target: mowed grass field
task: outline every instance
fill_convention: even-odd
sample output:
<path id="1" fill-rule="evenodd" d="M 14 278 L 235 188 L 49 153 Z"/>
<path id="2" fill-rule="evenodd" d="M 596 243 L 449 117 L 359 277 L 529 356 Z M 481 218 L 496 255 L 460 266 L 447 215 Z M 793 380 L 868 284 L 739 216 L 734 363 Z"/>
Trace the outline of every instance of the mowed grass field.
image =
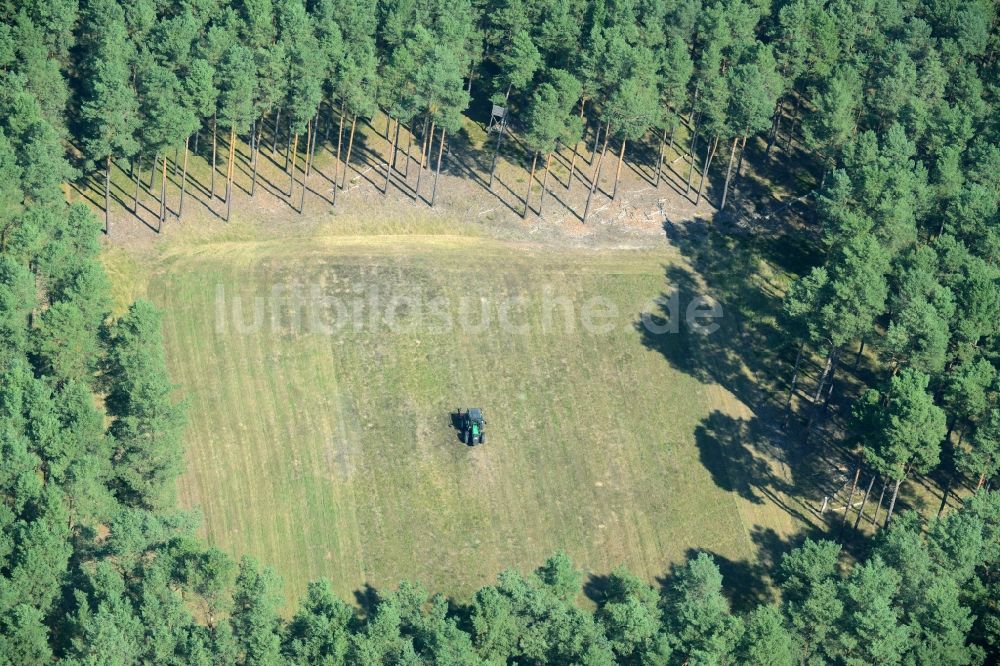
<path id="1" fill-rule="evenodd" d="M 694 432 L 714 411 L 740 418 L 747 410 L 722 388 L 685 374 L 664 358 L 663 346 L 680 345 L 679 353 L 696 352 L 697 335 L 671 334 L 654 349 L 636 325 L 650 301 L 668 290 L 667 270 L 682 259 L 664 250 L 593 250 L 548 248 L 530 243 L 447 233 L 396 235 L 332 235 L 316 232 L 288 238 L 224 237 L 170 245 L 152 263 L 145 292 L 163 311 L 169 369 L 190 404 L 185 473 L 178 484 L 182 505 L 203 510 L 205 536 L 232 555 L 251 554 L 280 573 L 291 605 L 311 580 L 324 575 L 347 600 L 366 586 L 393 586 L 402 578 L 421 581 L 431 589 L 464 598 L 509 565 L 528 570 L 561 548 L 585 571 L 600 575 L 623 563 L 653 582 L 695 547 L 738 561 L 756 559 L 751 530 L 794 531 L 789 515 L 774 506 L 753 504 L 722 488 L 708 468 L 724 458 Z M 450 412 L 469 405 L 482 407 L 488 420 L 486 446 L 465 447 L 452 427 Z"/>

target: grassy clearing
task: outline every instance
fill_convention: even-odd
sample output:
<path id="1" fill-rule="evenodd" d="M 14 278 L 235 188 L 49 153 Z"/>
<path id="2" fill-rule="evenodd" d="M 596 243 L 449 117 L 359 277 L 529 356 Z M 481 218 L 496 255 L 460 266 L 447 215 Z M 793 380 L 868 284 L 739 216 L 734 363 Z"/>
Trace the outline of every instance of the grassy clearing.
<path id="1" fill-rule="evenodd" d="M 681 258 L 647 251 L 557 251 L 530 244 L 450 233 L 446 222 L 437 222 L 432 234 L 366 236 L 318 232 L 283 238 L 257 237 L 237 225 L 225 236 L 169 244 L 153 263 L 144 291 L 165 310 L 165 332 L 170 370 L 191 402 L 186 473 L 179 484 L 182 502 L 204 510 L 204 530 L 212 542 L 235 555 L 251 553 L 282 573 L 291 602 L 312 578 L 327 575 L 345 598 L 366 585 L 393 585 L 403 576 L 463 597 L 507 566 L 530 567 L 561 547 L 585 570 L 603 574 L 622 562 L 652 581 L 693 548 L 707 549 L 732 562 L 756 560 L 753 532 L 768 529 L 785 536 L 796 528 L 788 514 L 771 503 L 749 502 L 739 494 L 741 469 L 726 469 L 726 445 L 703 435 L 711 418 L 746 417 L 746 409 L 724 388 L 680 371 L 666 359 L 665 346 L 688 354 L 700 342 L 682 331 L 653 346 L 635 327 L 640 311 L 669 287 L 665 272 Z M 276 285 L 292 285 L 364 310 L 364 322 L 327 334 L 316 331 L 337 309 L 305 305 L 296 328 L 291 307 L 267 301 Z M 489 422 L 487 446 L 466 448 L 452 429 L 449 414 L 457 406 L 482 406 Z M 409 296 L 421 303 L 446 303 L 453 326 L 440 314 L 421 317 L 413 301 L 395 309 L 397 329 L 371 323 L 370 312 L 384 313 L 391 298 Z M 617 312 L 604 332 L 583 331 L 581 307 L 598 295 Z M 500 304 L 508 297 L 522 297 L 509 311 L 512 325 L 525 325 L 525 332 L 507 330 L 499 324 Z M 259 310 L 263 323 L 241 333 L 233 315 L 237 301 L 245 327 Z M 374 289 L 381 300 L 377 309 L 366 305 Z M 492 321 L 480 326 L 484 303 Z M 565 303 L 576 310 L 567 324 Z"/>

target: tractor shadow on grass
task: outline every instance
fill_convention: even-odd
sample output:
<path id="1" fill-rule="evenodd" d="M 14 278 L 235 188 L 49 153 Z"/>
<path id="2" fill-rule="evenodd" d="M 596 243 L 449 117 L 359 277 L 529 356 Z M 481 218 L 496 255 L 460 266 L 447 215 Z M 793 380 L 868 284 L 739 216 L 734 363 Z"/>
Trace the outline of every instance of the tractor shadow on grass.
<path id="1" fill-rule="evenodd" d="M 457 409 L 449 414 L 451 426 L 456 432 L 456 439 L 464 445 L 470 447 L 476 446 L 474 443 L 466 443 L 463 438 L 464 413 L 461 410 L 461 408 L 455 408 Z"/>

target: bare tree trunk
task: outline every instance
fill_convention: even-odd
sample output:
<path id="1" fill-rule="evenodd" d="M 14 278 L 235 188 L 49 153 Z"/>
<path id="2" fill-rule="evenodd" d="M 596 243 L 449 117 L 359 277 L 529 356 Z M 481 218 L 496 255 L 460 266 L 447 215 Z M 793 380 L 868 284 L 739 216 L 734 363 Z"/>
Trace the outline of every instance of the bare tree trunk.
<path id="1" fill-rule="evenodd" d="M 853 366 L 853 370 L 857 372 L 866 344 L 866 340 L 862 337 L 859 347 Z"/>
<path id="2" fill-rule="evenodd" d="M 292 143 L 290 158 L 290 162 L 285 163 L 291 165 L 289 169 L 290 179 L 289 189 L 287 194 L 288 198 L 292 196 L 294 188 L 294 174 L 297 158 L 297 150 L 299 133 L 295 131 Z"/>
<path id="3" fill-rule="evenodd" d="M 872 475 L 863 497 L 862 503 L 855 521 L 853 525 L 853 529 L 857 529 L 863 516 L 863 513 L 870 495 L 876 476 L 873 472 Z"/>
<path id="4" fill-rule="evenodd" d="M 407 132 L 407 140 L 406 157 L 404 165 L 403 175 L 404 181 L 408 181 L 408 174 L 409 164 L 411 160 L 411 151 L 414 135 L 413 128 L 413 120 L 411 120 Z"/>
<path id="5" fill-rule="evenodd" d="M 898 496 L 898 491 L 904 478 L 901 478 L 896 480 L 885 520 L 884 527 L 888 528 L 894 511 L 894 507 Z"/>
<path id="6" fill-rule="evenodd" d="M 335 160 L 335 170 L 333 180 L 334 185 L 333 190 L 333 205 L 336 205 L 337 193 L 339 188 L 342 144 L 344 124 L 346 112 L 346 101 L 342 101 L 342 105 L 340 114 L 338 131 L 336 157 Z"/>
<path id="7" fill-rule="evenodd" d="M 710 169 L 712 161 L 713 161 L 719 139 L 717 136 L 714 140 L 709 142 L 709 150 L 706 151 L 706 162 L 702 171 L 697 195 L 695 203 L 696 207 L 699 204 L 702 197 L 706 177 Z"/>
<path id="8" fill-rule="evenodd" d="M 252 180 L 250 193 L 251 197 L 255 195 L 258 171 L 258 165 L 260 149 L 260 144 L 263 138 L 264 118 L 262 117 L 252 130 L 254 132 L 252 166 Z"/>
<path id="9" fill-rule="evenodd" d="M 742 174 L 742 168 L 744 160 L 745 150 L 746 145 L 748 136 L 744 135 L 741 142 L 739 154 L 739 159 L 737 163 L 736 175 L 737 180 Z M 734 193 L 736 189 L 736 183 L 734 183 Z"/>
<path id="10" fill-rule="evenodd" d="M 278 146 L 280 123 L 281 109 L 280 106 L 276 111 L 272 140 L 272 149 L 271 147 L 272 157 L 276 157 L 278 153 Z"/>
<path id="11" fill-rule="evenodd" d="M 155 192 L 154 188 L 155 176 L 157 170 L 157 166 L 159 159 L 159 154 L 154 152 L 154 158 L 151 164 L 151 167 L 149 181 L 147 188 L 150 194 L 154 194 Z"/>
<path id="12" fill-rule="evenodd" d="M 396 167 L 398 152 L 395 148 L 398 144 L 401 123 L 397 118 L 394 137 L 392 143 L 393 147 L 392 158 L 392 168 L 395 169 Z"/>
<path id="13" fill-rule="evenodd" d="M 112 157 L 109 153 L 106 159 L 105 180 L 104 205 L 104 211 L 105 227 L 104 231 L 107 236 L 109 232 L 110 185 L 110 175 L 112 164 Z"/>
<path id="14" fill-rule="evenodd" d="M 353 114 L 350 133 L 347 153 L 344 162 L 344 171 L 343 182 L 341 186 L 342 190 L 346 185 L 346 181 L 352 150 L 357 118 L 357 114 Z"/>
<path id="15" fill-rule="evenodd" d="M 165 149 L 162 159 L 161 187 L 160 198 L 160 207 L 159 222 L 157 231 L 159 234 L 166 215 L 166 174 L 167 162 L 166 151 Z"/>
<path id="16" fill-rule="evenodd" d="M 529 178 L 522 217 L 523 218 L 527 217 L 529 210 L 529 204 L 531 189 L 532 189 L 535 171 L 539 150 L 534 152 Z"/>
<path id="17" fill-rule="evenodd" d="M 663 155 L 664 146 L 666 141 L 667 133 L 666 127 L 664 128 L 659 146 L 656 170 L 656 176 L 655 187 L 659 186 L 661 179 Z"/>
<path id="18" fill-rule="evenodd" d="M 783 98 L 779 96 L 775 108 L 773 115 L 772 126 L 769 136 L 767 147 L 765 153 L 765 157 L 769 157 L 771 151 L 776 141 L 780 125 L 782 115 L 783 103 Z"/>
<path id="19" fill-rule="evenodd" d="M 797 385 L 799 371 L 805 345 L 805 341 L 801 341 L 799 346 L 794 366 L 792 378 L 785 408 L 786 415 L 781 429 L 786 429 L 788 425 L 791 413 L 791 407 L 793 398 Z"/>
<path id="20" fill-rule="evenodd" d="M 134 215 L 137 215 L 138 207 L 138 202 L 140 190 L 141 167 L 142 169 L 141 157 L 137 155 L 134 159 L 136 163 L 135 176 L 135 192 L 133 210 Z"/>
<path id="21" fill-rule="evenodd" d="M 818 405 L 819 402 L 828 377 L 832 369 L 836 354 L 836 348 L 831 348 L 830 353 L 829 351 L 823 373 L 821 375 L 817 389 L 812 401 L 814 405 Z"/>
<path id="22" fill-rule="evenodd" d="M 861 470 L 861 461 L 860 457 L 856 464 L 855 471 L 849 496 L 844 511 L 842 518 L 842 525 L 847 523 L 847 516 L 848 516 L 860 476 Z"/>
<path id="23" fill-rule="evenodd" d="M 503 136 L 505 131 L 507 119 L 507 113 L 505 112 L 501 122 L 494 153 L 491 164 L 489 187 L 492 190 L 495 174 L 496 165 L 499 151 Z M 431 133 L 433 136 L 433 125 Z"/>
<path id="24" fill-rule="evenodd" d="M 430 135 L 427 131 L 429 120 L 429 116 L 425 117 L 421 140 L 420 157 L 418 167 L 417 178 L 414 193 L 415 197 L 419 197 L 419 193 L 427 152 L 432 147 L 429 143 L 433 135 L 434 129 L 432 124 Z"/>
<path id="25" fill-rule="evenodd" d="M 598 119 L 597 128 L 595 135 L 594 145 L 591 152 L 592 157 L 588 164 L 589 165 L 593 165 L 593 159 L 597 156 L 598 148 L 600 144 L 601 128 L 601 124 L 600 119 Z"/>
<path id="26" fill-rule="evenodd" d="M 786 150 L 790 150 L 794 144 L 796 127 L 798 122 L 801 105 L 801 96 L 796 96 L 796 100 L 795 109 L 793 114 L 791 126 L 787 135 L 786 146 Z"/>
<path id="27" fill-rule="evenodd" d="M 234 171 L 235 143 L 236 138 L 235 127 L 232 127 L 230 133 L 229 157 L 227 165 L 226 205 L 226 212 L 225 221 L 228 222 L 230 218 L 232 198 L 232 187 Z"/>
<path id="28" fill-rule="evenodd" d="M 539 202 L 538 213 L 540 217 L 542 214 L 542 208 L 546 192 L 547 180 L 549 173 L 552 156 L 551 152 L 547 155 L 544 174 L 542 182 L 542 189 Z"/>
<path id="29" fill-rule="evenodd" d="M 597 186 L 604 155 L 602 153 L 598 159 L 587 200 L 582 220 L 585 224 L 589 214 L 589 210 L 594 193 Z M 600 125 L 597 126 L 597 138 L 594 142 L 599 141 L 600 135 Z"/>
<path id="30" fill-rule="evenodd" d="M 431 205 L 433 208 L 436 198 L 436 193 L 438 178 L 440 174 L 443 154 L 445 144 L 446 130 L 442 126 L 437 162 L 437 166 L 432 188 Z"/>
<path id="31" fill-rule="evenodd" d="M 945 487 L 943 490 L 942 500 L 936 515 L 940 517 L 947 505 L 954 479 L 955 473 L 949 474 Z"/>
<path id="32" fill-rule="evenodd" d="M 186 137 L 184 144 L 184 152 L 180 195 L 178 207 L 178 219 L 182 215 L 184 199 L 186 190 L 186 182 L 189 151 L 188 149 L 189 145 L 189 137 Z"/>
<path id="33" fill-rule="evenodd" d="M 288 139 L 289 139 L 286 143 L 285 157 L 284 164 L 284 168 L 288 169 L 289 165 L 289 158 L 292 141 L 292 121 L 290 117 L 286 124 L 288 128 Z M 295 132 L 295 138 L 297 139 L 299 133 Z"/>
<path id="34" fill-rule="evenodd" d="M 303 214 L 307 179 L 309 175 L 311 164 L 311 155 L 312 145 L 315 139 L 316 130 L 314 121 L 310 121 L 307 125 L 307 138 L 306 153 L 304 157 L 306 164 L 300 181 L 301 189 L 300 197 L 299 214 Z"/>
<path id="35" fill-rule="evenodd" d="M 396 120 L 396 124 L 397 130 L 395 135 L 390 141 L 389 152 L 386 158 L 386 165 L 385 182 L 383 190 L 383 194 L 387 194 L 392 168 L 394 162 L 395 146 L 396 146 L 395 139 L 398 135 L 399 120 Z M 390 115 L 388 123 L 392 123 L 392 118 Z M 387 129 L 387 136 L 392 133 Z"/>
<path id="36" fill-rule="evenodd" d="M 213 113 L 212 130 L 212 164 L 210 180 L 210 200 L 214 200 L 215 194 L 215 180 L 217 160 L 217 119 L 216 114 Z"/>
<path id="37" fill-rule="evenodd" d="M 690 145 L 690 154 L 691 160 L 689 165 L 689 169 L 685 192 L 687 196 L 690 192 L 693 178 L 694 164 L 696 160 L 696 149 L 699 129 L 697 120 L 695 123 Z"/>
<path id="38" fill-rule="evenodd" d="M 623 136 L 620 150 L 618 162 L 612 194 L 612 200 L 616 199 L 619 180 L 623 162 L 623 158 L 626 146 L 626 140 Z"/>
<path id="39" fill-rule="evenodd" d="M 579 140 L 574 142 L 573 153 L 567 184 L 567 191 L 570 191 L 572 184 L 575 171 L 575 164 L 578 157 L 578 152 Z M 580 105 L 580 121 L 585 133 L 586 128 L 583 123 L 584 122 L 585 98 L 581 98 Z"/>
<path id="40" fill-rule="evenodd" d="M 720 210 L 724 210 L 726 205 L 731 178 L 731 177 L 738 139 L 738 137 L 733 140 L 730 158 L 728 165 L 725 182 L 724 190 L 720 207 Z"/>
<path id="41" fill-rule="evenodd" d="M 312 120 L 312 133 L 311 140 L 307 142 L 307 157 L 305 174 L 305 178 L 308 178 L 311 174 L 311 167 L 314 155 L 318 132 L 319 115 L 317 111 Z"/>
<path id="42" fill-rule="evenodd" d="M 889 483 L 889 479 L 885 479 L 883 485 L 877 505 L 875 511 L 871 520 L 871 525 L 875 525 L 877 521 L 878 515 L 881 509 L 885 494 Z"/>

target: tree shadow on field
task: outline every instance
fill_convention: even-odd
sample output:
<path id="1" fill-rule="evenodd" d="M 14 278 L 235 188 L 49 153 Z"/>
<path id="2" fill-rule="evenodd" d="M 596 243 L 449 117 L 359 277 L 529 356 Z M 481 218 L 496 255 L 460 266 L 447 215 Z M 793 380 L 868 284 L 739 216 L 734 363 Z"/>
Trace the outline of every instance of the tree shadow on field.
<path id="1" fill-rule="evenodd" d="M 759 241 L 737 226 L 731 215 L 663 225 L 668 238 L 686 260 L 664 268 L 665 286 L 654 312 L 642 313 L 637 329 L 645 346 L 660 353 L 671 366 L 705 384 L 721 387 L 746 408 L 746 412 L 726 408 L 710 412 L 694 429 L 693 435 L 700 461 L 717 487 L 757 506 L 774 506 L 792 518 L 797 530 L 796 539 L 805 534 L 837 537 L 822 527 L 839 525 L 829 513 L 819 514 L 823 498 L 836 493 L 840 470 L 845 469 L 846 451 L 824 440 L 825 430 L 817 429 L 806 444 L 804 431 L 794 418 L 785 429 L 786 400 L 798 346 L 781 321 L 781 302 L 786 286 L 781 277 L 782 272 L 804 273 L 813 254 L 807 249 L 788 253 L 782 248 L 788 239 Z M 776 561 L 776 553 L 790 546 L 778 534 L 757 524 L 751 536 L 757 551 L 757 562 L 733 562 L 717 556 L 720 568 L 740 586 L 729 593 L 736 607 L 766 600 L 768 572 Z M 810 391 L 818 372 L 812 359 L 804 360 L 798 390 Z M 714 319 L 704 316 L 709 307 L 698 302 L 718 305 Z"/>

